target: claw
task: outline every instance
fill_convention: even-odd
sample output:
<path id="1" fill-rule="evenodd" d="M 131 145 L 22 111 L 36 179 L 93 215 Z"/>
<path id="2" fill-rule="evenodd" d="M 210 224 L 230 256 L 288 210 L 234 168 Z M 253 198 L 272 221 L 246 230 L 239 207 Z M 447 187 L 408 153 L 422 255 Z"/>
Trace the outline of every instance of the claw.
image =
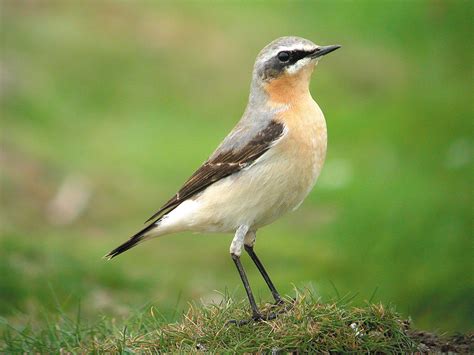
<path id="1" fill-rule="evenodd" d="M 280 306 L 285 304 L 286 303 L 283 299 L 279 298 L 274 304 L 274 306 Z"/>
<path id="2" fill-rule="evenodd" d="M 271 307 L 273 309 L 279 314 L 285 313 L 289 311 L 293 308 L 296 301 L 295 299 L 289 299 L 291 300 L 283 299 L 279 299 L 278 301 L 274 303 Z"/>
<path id="3" fill-rule="evenodd" d="M 270 313 L 266 315 L 263 315 L 259 313 L 255 313 L 250 319 L 238 320 L 234 320 L 234 319 L 227 321 L 226 325 L 232 324 L 234 325 L 241 326 L 246 325 L 252 322 L 257 323 L 257 322 L 273 320 L 277 317 L 277 313 Z"/>
<path id="4" fill-rule="evenodd" d="M 246 324 L 250 321 L 248 320 L 239 320 L 231 319 L 226 322 L 226 325 L 230 325 L 233 324 L 231 325 L 241 326 Z"/>

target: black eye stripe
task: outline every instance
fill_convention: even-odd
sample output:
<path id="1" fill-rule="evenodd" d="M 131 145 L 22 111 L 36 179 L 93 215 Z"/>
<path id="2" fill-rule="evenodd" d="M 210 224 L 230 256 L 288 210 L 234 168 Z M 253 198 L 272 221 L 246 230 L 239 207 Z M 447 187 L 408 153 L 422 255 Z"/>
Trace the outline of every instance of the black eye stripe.
<path id="1" fill-rule="evenodd" d="M 290 55 L 290 59 L 284 62 L 285 65 L 290 65 L 294 64 L 298 61 L 314 53 L 316 51 L 314 50 L 309 51 L 301 50 L 295 50 L 291 51 L 283 51 Z M 281 53 L 283 52 L 279 52 L 279 54 Z"/>
<path id="2" fill-rule="evenodd" d="M 309 50 L 286 50 L 282 48 L 282 49 L 271 58 L 265 62 L 260 70 L 261 75 L 262 79 L 266 80 L 270 78 L 274 78 L 284 72 L 285 68 L 290 67 L 299 61 L 314 54 L 319 49 Z"/>
<path id="3" fill-rule="evenodd" d="M 310 52 L 304 51 L 292 51 L 292 58 L 295 62 L 299 60 L 304 58 L 305 57 L 310 54 Z"/>

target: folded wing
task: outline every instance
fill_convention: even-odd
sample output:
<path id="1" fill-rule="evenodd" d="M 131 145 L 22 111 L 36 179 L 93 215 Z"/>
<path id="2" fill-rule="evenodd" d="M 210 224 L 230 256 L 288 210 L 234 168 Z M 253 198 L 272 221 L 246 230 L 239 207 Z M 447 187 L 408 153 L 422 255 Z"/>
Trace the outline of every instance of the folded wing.
<path id="1" fill-rule="evenodd" d="M 259 131 L 245 144 L 240 146 L 239 148 L 227 149 L 221 146 L 216 151 L 185 183 L 180 190 L 146 221 L 146 223 L 160 218 L 174 209 L 180 204 L 205 189 L 212 184 L 251 165 L 261 156 L 283 135 L 284 129 L 284 124 L 271 120 L 268 125 Z"/>

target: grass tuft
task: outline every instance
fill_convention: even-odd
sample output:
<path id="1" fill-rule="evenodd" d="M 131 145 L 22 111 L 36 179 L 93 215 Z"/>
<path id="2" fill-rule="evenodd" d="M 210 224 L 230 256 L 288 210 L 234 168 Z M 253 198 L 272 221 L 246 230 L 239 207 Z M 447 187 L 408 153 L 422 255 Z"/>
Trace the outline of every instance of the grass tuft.
<path id="1" fill-rule="evenodd" d="M 113 318 L 103 317 L 96 323 L 82 322 L 79 311 L 73 318 L 61 313 L 56 315 L 54 319 L 49 318 L 40 326 L 17 329 L 5 322 L 2 333 L 3 346 L 0 350 L 6 352 L 49 352 L 66 351 L 95 352 L 100 351 L 127 352 L 177 352 L 204 351 L 221 352 L 225 351 L 240 352 L 289 352 L 293 351 L 310 352 L 333 351 L 356 352 L 398 352 L 415 351 L 420 348 L 410 335 L 408 322 L 399 316 L 392 307 L 386 307 L 380 304 L 367 304 L 364 308 L 353 307 L 345 300 L 329 303 L 322 303 L 309 291 L 297 292 L 296 299 L 286 298 L 284 305 L 276 306 L 269 304 L 261 305 L 262 313 L 273 312 L 279 314 L 273 321 L 253 322 L 239 326 L 227 323 L 232 319 L 248 319 L 250 313 L 246 301 L 234 302 L 230 297 L 226 297 L 218 304 L 192 304 L 179 322 L 168 324 L 154 306 L 138 313 L 129 319 L 120 321 Z"/>

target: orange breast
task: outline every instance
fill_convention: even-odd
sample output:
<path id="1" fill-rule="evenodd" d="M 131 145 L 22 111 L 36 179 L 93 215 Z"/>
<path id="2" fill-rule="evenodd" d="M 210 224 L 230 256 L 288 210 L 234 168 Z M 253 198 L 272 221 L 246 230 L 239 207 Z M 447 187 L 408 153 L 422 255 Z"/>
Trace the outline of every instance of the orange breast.
<path id="1" fill-rule="evenodd" d="M 284 107 L 275 119 L 285 124 L 287 131 L 286 135 L 275 147 L 286 161 L 283 168 L 287 170 L 285 174 L 290 177 L 287 183 L 288 187 L 299 191 L 297 195 L 305 196 L 313 186 L 323 166 L 326 154 L 327 142 L 327 135 L 326 124 L 323 113 L 309 92 L 309 81 L 314 67 L 310 66 L 293 75 L 284 74 L 278 78 L 272 80 L 265 85 L 265 89 L 269 96 L 268 105 L 275 107 Z"/>
<path id="2" fill-rule="evenodd" d="M 290 75 L 286 73 L 272 80 L 264 85 L 265 90 L 269 96 L 269 101 L 278 104 L 297 104 L 300 100 L 305 98 L 309 93 L 308 87 L 311 76 L 314 69 L 314 65 L 309 65 L 308 67 L 301 69 L 298 73 Z"/>

